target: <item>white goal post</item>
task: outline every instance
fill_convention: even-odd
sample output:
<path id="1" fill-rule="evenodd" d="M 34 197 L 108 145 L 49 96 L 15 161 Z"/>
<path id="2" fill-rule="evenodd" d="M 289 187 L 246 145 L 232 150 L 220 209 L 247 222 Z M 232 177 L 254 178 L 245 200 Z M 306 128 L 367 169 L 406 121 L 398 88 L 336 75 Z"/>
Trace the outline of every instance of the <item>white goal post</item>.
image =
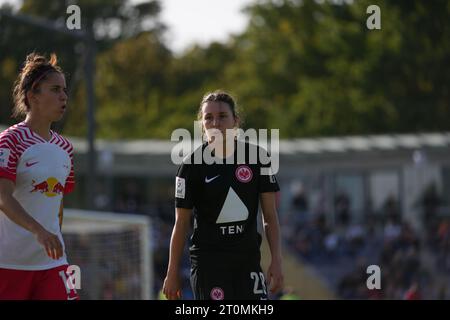
<path id="1" fill-rule="evenodd" d="M 80 269 L 80 283 L 81 289 L 77 290 L 81 299 L 91 299 L 95 300 L 114 299 L 150 300 L 154 298 L 153 289 L 153 250 L 150 242 L 151 236 L 151 221 L 149 217 L 141 215 L 71 209 L 64 209 L 64 215 L 62 229 L 69 265 L 77 265 Z"/>

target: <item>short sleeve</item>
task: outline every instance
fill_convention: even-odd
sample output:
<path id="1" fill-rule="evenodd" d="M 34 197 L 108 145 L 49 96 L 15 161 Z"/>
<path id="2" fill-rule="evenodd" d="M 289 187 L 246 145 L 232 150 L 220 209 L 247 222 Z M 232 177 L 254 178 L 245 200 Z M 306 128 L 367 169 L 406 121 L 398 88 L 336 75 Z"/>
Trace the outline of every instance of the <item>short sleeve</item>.
<path id="1" fill-rule="evenodd" d="M 74 146 L 70 145 L 70 148 L 67 150 L 69 154 L 70 160 L 70 171 L 69 175 L 66 180 L 64 188 L 64 194 L 68 194 L 68 193 L 72 192 L 75 186 L 74 166 L 73 163 L 73 147 Z"/>
<path id="2" fill-rule="evenodd" d="M 14 182 L 16 181 L 16 172 L 18 161 L 19 156 L 17 148 L 16 149 L 17 142 L 14 136 L 4 131 L 0 136 L 0 177 L 8 179 Z"/>
<path id="3" fill-rule="evenodd" d="M 267 164 L 263 164 L 261 163 L 259 175 L 259 191 L 260 193 L 269 192 L 276 192 L 280 190 L 277 180 L 277 179 L 271 168 L 271 162 L 270 160 Z M 267 159 L 270 159 L 270 155 L 266 152 L 267 156 Z M 261 169 L 265 168 L 265 170 Z"/>
<path id="4" fill-rule="evenodd" d="M 179 168 L 176 176 L 175 183 L 175 207 L 180 208 L 192 209 L 194 206 L 194 195 L 196 174 L 195 173 L 195 165 L 183 163 Z"/>

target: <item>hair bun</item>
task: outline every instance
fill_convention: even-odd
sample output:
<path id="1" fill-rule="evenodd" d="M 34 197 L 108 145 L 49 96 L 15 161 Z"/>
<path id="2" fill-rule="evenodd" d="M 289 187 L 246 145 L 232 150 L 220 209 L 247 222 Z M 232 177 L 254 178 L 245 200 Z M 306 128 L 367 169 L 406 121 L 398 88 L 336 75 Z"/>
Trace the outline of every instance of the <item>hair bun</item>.
<path id="1" fill-rule="evenodd" d="M 51 53 L 49 62 L 52 66 L 56 66 L 57 64 L 57 55 L 55 53 Z"/>
<path id="2" fill-rule="evenodd" d="M 43 64 L 47 63 L 47 61 L 45 57 L 33 52 L 32 54 L 27 55 L 26 60 L 26 65 L 31 64 Z"/>

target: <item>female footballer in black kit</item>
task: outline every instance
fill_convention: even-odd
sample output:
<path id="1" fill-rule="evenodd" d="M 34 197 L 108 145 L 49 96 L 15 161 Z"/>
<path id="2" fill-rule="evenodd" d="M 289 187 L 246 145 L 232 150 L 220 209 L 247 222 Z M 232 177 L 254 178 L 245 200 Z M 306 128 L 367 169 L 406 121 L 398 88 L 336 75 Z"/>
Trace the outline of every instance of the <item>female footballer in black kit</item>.
<path id="1" fill-rule="evenodd" d="M 226 135 L 228 128 L 228 133 L 239 125 L 234 99 L 226 92 L 213 92 L 205 95 L 200 105 L 199 116 L 208 141 L 186 158 L 178 171 L 176 179 L 176 219 L 171 238 L 169 263 L 166 277 L 164 281 L 163 292 L 168 299 L 181 299 L 179 268 L 187 233 L 190 227 L 192 213 L 194 217 L 194 228 L 190 248 L 191 270 L 191 285 L 196 300 L 221 300 L 225 299 L 256 300 L 268 298 L 265 276 L 260 267 L 260 246 L 262 238 L 257 229 L 258 206 L 261 204 L 264 228 L 268 241 L 271 254 L 271 262 L 266 274 L 268 287 L 273 294 L 283 287 L 283 277 L 281 263 L 280 234 L 275 201 L 275 193 L 280 190 L 274 175 L 263 175 L 260 168 L 270 167 L 270 163 L 263 166 L 258 156 L 257 161 L 249 161 L 249 154 L 259 154 L 259 147 Z M 216 162 L 206 162 L 200 155 L 201 163 L 195 163 L 196 153 L 203 155 L 209 150 Z M 245 158 L 240 157 L 238 150 L 245 150 Z M 223 140 L 217 139 L 217 133 L 222 134 Z"/>

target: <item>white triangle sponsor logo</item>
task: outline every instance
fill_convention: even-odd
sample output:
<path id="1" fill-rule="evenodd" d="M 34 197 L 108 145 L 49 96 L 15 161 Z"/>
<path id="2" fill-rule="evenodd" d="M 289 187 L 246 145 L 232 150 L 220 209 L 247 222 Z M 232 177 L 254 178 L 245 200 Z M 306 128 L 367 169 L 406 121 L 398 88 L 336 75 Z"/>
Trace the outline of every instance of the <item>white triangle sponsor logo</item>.
<path id="1" fill-rule="evenodd" d="M 222 223 L 227 223 L 246 220 L 249 214 L 248 209 L 233 189 L 234 188 L 230 187 L 227 196 L 220 213 L 216 221 L 217 224 Z"/>

